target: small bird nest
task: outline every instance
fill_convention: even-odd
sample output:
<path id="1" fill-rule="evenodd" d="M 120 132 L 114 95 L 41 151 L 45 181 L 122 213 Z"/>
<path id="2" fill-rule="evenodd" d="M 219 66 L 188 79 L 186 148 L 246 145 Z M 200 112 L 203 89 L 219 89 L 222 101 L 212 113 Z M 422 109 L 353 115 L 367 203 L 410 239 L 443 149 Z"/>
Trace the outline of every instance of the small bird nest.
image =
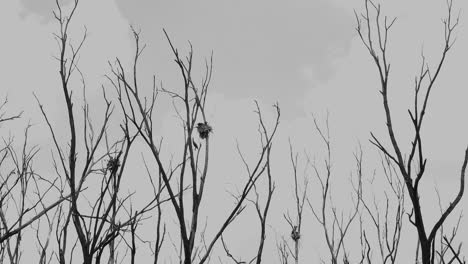
<path id="1" fill-rule="evenodd" d="M 297 226 L 294 226 L 292 231 L 291 233 L 291 237 L 293 240 L 293 241 L 297 242 L 300 238 L 300 236 L 301 238 L 300 233 L 298 229 Z"/>
<path id="2" fill-rule="evenodd" d="M 112 157 L 108 160 L 107 165 L 107 170 L 111 172 L 112 173 L 116 173 L 119 166 L 120 166 L 120 162 L 118 158 L 117 157 L 113 158 Z"/>
<path id="3" fill-rule="evenodd" d="M 198 123 L 197 126 L 197 130 L 199 134 L 200 138 L 205 139 L 208 137 L 209 133 L 211 133 L 213 129 L 212 128 L 207 122 L 203 122 L 205 123 Z"/>

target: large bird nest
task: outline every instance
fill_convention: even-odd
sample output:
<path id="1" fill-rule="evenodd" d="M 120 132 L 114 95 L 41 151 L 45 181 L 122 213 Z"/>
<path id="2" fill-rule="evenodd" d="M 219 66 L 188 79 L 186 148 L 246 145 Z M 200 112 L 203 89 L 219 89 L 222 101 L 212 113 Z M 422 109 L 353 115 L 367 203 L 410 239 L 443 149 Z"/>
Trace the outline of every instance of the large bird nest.
<path id="1" fill-rule="evenodd" d="M 213 129 L 212 128 L 207 122 L 203 122 L 205 123 L 198 123 L 197 126 L 197 130 L 199 134 L 200 138 L 205 139 L 208 137 L 209 133 L 211 133 Z"/>
<path id="2" fill-rule="evenodd" d="M 117 157 L 113 158 L 112 157 L 108 160 L 107 165 L 107 170 L 111 172 L 112 173 L 116 173 L 118 168 L 119 168 L 120 164 L 120 162 L 118 158 Z"/>
<path id="3" fill-rule="evenodd" d="M 300 233 L 297 226 L 294 226 L 291 233 L 291 237 L 293 240 L 293 241 L 297 242 L 300 238 L 300 236 L 301 238 Z"/>

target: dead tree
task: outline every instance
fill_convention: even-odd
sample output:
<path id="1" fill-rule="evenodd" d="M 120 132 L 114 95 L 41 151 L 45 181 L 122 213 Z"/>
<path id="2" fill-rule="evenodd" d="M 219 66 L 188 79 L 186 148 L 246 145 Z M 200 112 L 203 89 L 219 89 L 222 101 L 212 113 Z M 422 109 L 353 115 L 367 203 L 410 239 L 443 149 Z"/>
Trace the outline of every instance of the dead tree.
<path id="1" fill-rule="evenodd" d="M 280 264 L 288 264 L 289 262 L 289 257 L 291 252 L 292 252 L 288 244 L 287 240 L 283 237 L 281 237 L 279 241 L 277 239 L 276 244 L 276 246 Z"/>
<path id="2" fill-rule="evenodd" d="M 195 262 L 204 263 L 208 260 L 215 244 L 226 229 L 242 211 L 247 197 L 257 181 L 264 173 L 267 168 L 267 156 L 272 145 L 272 141 L 279 123 L 279 107 L 275 106 L 277 117 L 272 129 L 267 129 L 259 108 L 257 106 L 257 112 L 262 133 L 262 144 L 258 158 L 251 168 L 244 159 L 248 174 L 247 179 L 240 194 L 236 195 L 236 201 L 231 211 L 210 241 L 203 246 L 195 244 L 199 232 L 199 214 L 208 177 L 208 171 L 210 148 L 210 136 L 213 132 L 212 124 L 207 118 L 205 112 L 208 90 L 212 74 L 212 59 L 205 64 L 205 75 L 200 84 L 196 84 L 192 76 L 193 62 L 193 50 L 191 45 L 187 56 L 181 56 L 169 38 L 168 34 L 164 31 L 180 72 L 183 83 L 181 91 L 167 90 L 163 87 L 157 87 L 154 77 L 151 98 L 144 97 L 137 75 L 137 69 L 138 61 L 144 49 L 140 44 L 140 33 L 133 30 L 136 47 L 133 66 L 130 70 L 125 70 L 119 59 L 111 66 L 113 78 L 109 78 L 118 92 L 124 114 L 138 131 L 140 136 L 148 147 L 156 164 L 157 175 L 163 180 L 164 187 L 177 218 L 182 248 L 182 260 L 184 264 L 190 264 Z M 175 111 L 181 121 L 183 133 L 181 155 L 175 164 L 164 162 L 160 144 L 155 137 L 153 111 L 157 97 L 160 92 L 172 98 Z M 191 195 L 187 196 L 184 190 L 189 187 Z M 172 178 L 177 178 L 177 183 L 170 182 Z M 189 201 L 191 205 L 190 209 L 186 208 Z"/>
<path id="3" fill-rule="evenodd" d="M 59 54 L 56 58 L 58 62 L 61 88 L 66 106 L 65 112 L 67 116 L 69 141 L 65 144 L 61 143 L 57 134 L 60 129 L 55 128 L 49 118 L 44 107 L 36 96 L 39 107 L 48 126 L 55 147 L 54 166 L 57 173 L 70 193 L 67 206 L 61 206 L 57 216 L 56 232 L 55 236 L 58 244 L 58 262 L 64 264 L 72 260 L 75 244 L 71 249 L 67 248 L 73 237 L 77 237 L 84 264 L 100 263 L 103 254 L 108 248 L 109 252 L 109 263 L 115 263 L 115 239 L 130 229 L 140 216 L 151 209 L 155 198 L 137 212 L 126 216 L 123 208 L 128 207 L 129 195 L 120 195 L 121 183 L 130 149 L 137 135 L 129 130 L 128 119 L 124 119 L 120 126 L 122 135 L 110 135 L 108 130 L 114 107 L 102 88 L 105 109 L 102 114 L 103 120 L 95 131 L 86 95 L 86 84 L 84 76 L 78 66 L 79 55 L 87 36 L 86 27 L 80 41 L 76 44 L 71 41 L 69 27 L 79 4 L 79 0 L 73 0 L 70 11 L 66 12 L 57 0 L 57 10 L 53 13 L 60 29 L 55 35 L 59 48 Z M 82 112 L 78 113 L 74 107 L 77 100 L 72 96 L 79 90 L 73 81 L 76 76 L 80 82 L 83 96 Z M 88 190 L 87 183 L 93 181 L 98 190 Z M 70 223 L 73 223 L 73 235 L 70 234 Z M 118 138 L 113 141 L 111 137 Z"/>
<path id="4" fill-rule="evenodd" d="M 50 205 L 45 206 L 44 200 L 48 194 L 55 191 L 54 186 L 47 186 L 40 183 L 44 181 L 34 169 L 33 165 L 35 157 L 39 150 L 37 146 L 29 146 L 28 133 L 30 126 L 25 129 L 24 137 L 24 141 L 20 151 L 17 151 L 12 138 L 4 141 L 5 146 L 0 151 L 0 168 L 3 170 L 0 173 L 0 256 L 5 256 L 9 263 L 20 263 L 22 252 L 22 244 L 24 229 L 30 226 L 36 221 L 46 214 L 52 209 L 62 202 L 65 198 L 59 199 Z"/>
<path id="5" fill-rule="evenodd" d="M 227 244 L 221 235 L 221 238 L 223 248 L 226 254 L 234 263 L 239 264 L 243 263 L 248 264 L 254 263 L 258 264 L 262 263 L 262 259 L 265 241 L 266 241 L 266 235 L 267 219 L 269 215 L 273 194 L 275 190 L 275 184 L 272 177 L 272 171 L 270 159 L 271 153 L 271 146 L 267 149 L 266 158 L 266 170 L 265 172 L 267 176 L 266 183 L 260 181 L 255 183 L 253 187 L 254 198 L 248 198 L 247 200 L 252 203 L 255 209 L 259 222 L 260 235 L 256 253 L 254 257 L 252 257 L 250 261 L 243 261 L 239 258 L 235 257 L 229 250 Z M 259 131 L 262 144 L 266 144 L 262 142 L 268 134 L 262 120 L 260 109 L 257 104 L 256 104 L 260 122 L 261 122 L 261 128 Z M 264 204 L 262 206 L 259 190 L 261 185 L 266 185 L 265 192 L 266 190 L 266 196 Z M 245 163 L 246 172 L 249 173 L 249 166 Z M 239 152 L 243 160 L 245 160 L 241 153 Z"/>
<path id="6" fill-rule="evenodd" d="M 34 161 L 40 149 L 37 145 L 31 146 L 29 140 L 29 131 L 32 125 L 28 125 L 24 131 L 24 137 L 20 145 L 16 145 L 18 139 L 14 137 L 3 138 L 3 142 L 0 152 L 0 262 L 20 263 L 23 251 L 22 244 L 24 229 L 29 228 L 47 214 L 70 196 L 59 195 L 63 194 L 62 190 L 57 190 L 54 179 L 48 179 L 41 176 L 34 168 Z M 5 124 L 9 121 L 20 118 L 22 113 L 11 115 L 6 114 L 6 106 L 8 101 L 6 98 L 0 106 L 0 126 Z M 50 202 L 50 196 L 58 197 Z"/>
<path id="7" fill-rule="evenodd" d="M 304 177 L 303 185 L 300 184 L 298 178 L 298 164 L 299 154 L 293 151 L 293 147 L 291 142 L 289 139 L 289 148 L 290 160 L 292 168 L 292 174 L 294 181 L 294 201 L 295 205 L 294 210 L 294 217 L 290 216 L 289 209 L 283 216 L 290 227 L 290 238 L 293 244 L 293 250 L 290 246 L 287 239 L 283 237 L 277 244 L 277 247 L 281 263 L 287 263 L 290 254 L 294 260 L 294 263 L 299 264 L 299 248 L 302 235 L 302 229 L 303 211 L 307 195 L 308 182 L 307 177 Z M 310 160 L 308 158 L 304 167 L 308 169 Z"/>
<path id="8" fill-rule="evenodd" d="M 37 222 L 36 227 L 34 227 L 36 235 L 37 247 L 39 258 L 37 262 L 39 264 L 44 264 L 51 263 L 55 255 L 53 250 L 51 250 L 52 244 L 53 242 L 52 237 L 54 229 L 54 220 L 57 219 L 59 213 L 61 208 L 62 204 L 61 204 L 55 208 L 52 215 L 46 214 L 41 218 Z M 41 201 L 41 207 L 46 208 L 45 204 Z M 45 233 L 45 237 L 43 237 L 43 233 Z"/>
<path id="9" fill-rule="evenodd" d="M 397 169 L 389 158 L 385 155 L 381 157 L 381 165 L 389 191 L 383 190 L 383 197 L 379 197 L 374 194 L 370 201 L 362 196 L 360 197 L 364 212 L 360 212 L 361 249 L 362 251 L 360 263 L 365 263 L 371 261 L 370 254 L 373 251 L 378 251 L 380 258 L 379 263 L 388 264 L 393 264 L 398 263 L 397 258 L 405 212 L 405 204 L 404 187 L 403 183 L 398 175 Z M 374 237 L 377 243 L 377 249 L 375 249 L 375 243 L 369 243 L 369 237 Z M 375 180 L 375 173 L 368 188 L 370 189 Z M 370 224 L 364 225 L 364 218 L 369 219 Z M 391 208 L 395 205 L 395 209 Z M 383 206 L 378 205 L 383 203 Z"/>
<path id="10" fill-rule="evenodd" d="M 453 17 L 453 0 L 447 0 L 447 15 L 443 21 L 444 29 L 444 43 L 440 59 L 435 69 L 429 67 L 423 54 L 420 72 L 415 78 L 414 87 L 414 105 L 408 111 L 414 133 L 408 152 L 405 151 L 403 146 L 397 138 L 397 130 L 393 124 L 392 112 L 389 105 L 389 89 L 390 63 L 387 54 L 389 32 L 396 20 L 381 16 L 381 7 L 370 0 L 365 0 L 365 12 L 361 15 L 356 14 L 357 25 L 356 30 L 374 62 L 378 71 L 380 82 L 380 91 L 385 114 L 385 119 L 388 135 L 391 143 L 391 147 L 386 146 L 371 132 L 371 142 L 381 151 L 392 160 L 397 167 L 405 184 L 412 206 L 412 212 L 410 216 L 410 221 L 417 230 L 423 264 L 430 264 L 434 262 L 434 244 L 437 233 L 447 218 L 453 211 L 460 201 L 464 193 L 465 172 L 468 161 L 468 148 L 466 149 L 461 168 L 459 191 L 435 223 L 430 229 L 426 227 L 421 206 L 419 187 L 426 170 L 427 160 L 423 151 L 422 125 L 426 114 L 430 95 L 440 74 L 448 54 L 454 43 L 453 35 L 458 23 L 458 17 Z"/>
<path id="11" fill-rule="evenodd" d="M 455 250 L 453 245 L 457 236 L 462 217 L 462 214 L 460 214 L 457 221 L 455 225 L 451 230 L 451 232 L 447 234 L 446 230 L 443 224 L 439 230 L 439 243 L 438 248 L 434 241 L 435 253 L 434 263 L 440 263 L 438 264 L 449 263 L 457 263 L 461 264 L 465 262 L 464 257 L 462 262 L 461 249 L 462 243 L 460 242 Z M 437 194 L 440 213 L 443 214 L 444 211 L 440 195 L 438 188 L 435 189 Z"/>
<path id="12" fill-rule="evenodd" d="M 326 148 L 326 156 L 324 159 L 324 171 L 314 161 L 310 163 L 321 189 L 319 201 L 321 205 L 314 207 L 310 197 L 307 197 L 308 204 L 315 218 L 322 228 L 325 240 L 330 256 L 330 263 L 337 264 L 341 258 L 344 263 L 350 263 L 349 256 L 345 246 L 345 239 L 348 234 L 349 228 L 359 214 L 361 204 L 362 188 L 362 150 L 355 154 L 356 166 L 356 172 L 357 182 L 353 184 L 356 197 L 353 201 L 354 204 L 347 217 L 344 216 L 344 212 L 339 212 L 333 202 L 331 191 L 333 173 L 332 158 L 332 151 L 330 135 L 329 118 L 327 113 L 325 124 L 325 129 L 321 128 L 314 117 L 314 122 L 315 128 Z"/>

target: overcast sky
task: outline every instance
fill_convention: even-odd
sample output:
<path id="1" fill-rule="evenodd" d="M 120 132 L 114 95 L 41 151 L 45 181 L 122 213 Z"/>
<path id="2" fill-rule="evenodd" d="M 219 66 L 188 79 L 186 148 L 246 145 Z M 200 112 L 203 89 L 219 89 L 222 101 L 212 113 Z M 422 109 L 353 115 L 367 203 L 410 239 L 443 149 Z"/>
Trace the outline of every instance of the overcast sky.
<path id="1" fill-rule="evenodd" d="M 256 152 L 256 128 L 253 100 L 258 100 L 268 117 L 273 118 L 272 103 L 279 102 L 283 114 L 275 149 L 275 180 L 278 185 L 271 222 L 278 234 L 288 235 L 289 229 L 281 215 L 290 203 L 291 178 L 287 142 L 290 137 L 298 152 L 306 151 L 321 159 L 325 151 L 312 127 L 312 113 L 321 121 L 329 110 L 336 171 L 335 193 L 349 193 L 348 177 L 353 168 L 353 152 L 360 141 L 363 145 L 369 175 L 377 166 L 377 151 L 368 142 L 370 130 L 388 143 L 375 66 L 356 34 L 353 9 L 362 10 L 364 0 L 232 1 L 220 0 L 188 1 L 117 0 L 81 0 L 71 31 L 72 39 L 77 41 L 86 25 L 89 34 L 79 63 L 86 78 L 90 103 L 97 113 L 102 108 L 101 85 L 109 85 L 104 77 L 109 71 L 107 62 L 119 57 L 129 63 L 134 46 L 128 25 L 141 29 L 143 42 L 148 45 L 140 65 L 141 81 L 149 90 L 153 73 L 169 89 L 181 84 L 177 69 L 162 30 L 166 29 L 177 47 L 186 52 L 189 40 L 193 45 L 198 66 L 203 66 L 203 60 L 214 53 L 214 73 L 207 115 L 214 127 L 212 175 L 221 175 L 213 179 L 211 197 L 221 196 L 230 203 L 226 190 L 241 181 L 232 179 L 241 163 L 235 152 L 235 140 L 239 140 L 244 152 Z M 10 0 L 0 2 L 0 69 L 2 81 L 0 97 L 9 96 L 11 110 L 25 110 L 23 123 L 15 124 L 12 129 L 19 129 L 29 120 L 38 125 L 32 139 L 46 148 L 50 138 L 41 118 L 32 93 L 36 93 L 56 123 L 61 124 L 66 121 L 59 84 L 57 64 L 53 57 L 58 52 L 52 33 L 58 29 L 51 12 L 55 7 L 55 0 Z M 468 1 L 454 0 L 455 9 L 462 9 L 456 43 L 448 58 L 431 99 L 423 134 L 429 165 L 421 200 L 432 224 L 438 211 L 433 205 L 437 200 L 433 196 L 435 185 L 439 186 L 445 204 L 455 195 L 464 150 L 468 142 L 468 88 L 465 81 L 468 31 L 466 13 Z M 392 69 L 389 93 L 398 136 L 405 142 L 411 136 L 407 111 L 411 104 L 414 75 L 419 71 L 420 53 L 423 48 L 432 67 L 439 59 L 443 41 L 443 27 L 440 19 L 446 14 L 445 0 L 384 1 L 383 9 L 386 14 L 399 17 L 390 36 L 389 51 Z M 303 244 L 305 259 L 327 258 L 321 231 L 308 212 Z M 169 141 L 173 139 L 174 119 L 169 102 L 162 100 L 158 118 L 161 124 L 157 129 Z M 237 253 L 253 252 L 244 241 L 255 239 L 255 234 L 231 235 L 232 250 Z M 265 264 L 278 261 L 274 249 L 274 232 L 270 231 Z M 402 258 L 414 252 L 414 248 L 402 250 Z M 468 205 L 464 198 L 457 214 Z M 464 228 L 459 237 L 467 237 L 468 229 Z M 412 227 L 405 221 L 406 228 L 414 236 Z M 207 210 L 208 219 L 218 219 Z M 249 228 L 238 224 L 236 230 Z M 231 172 L 221 173 L 227 167 Z M 47 171 L 46 164 L 40 167 Z M 377 193 L 380 186 L 374 186 Z"/>

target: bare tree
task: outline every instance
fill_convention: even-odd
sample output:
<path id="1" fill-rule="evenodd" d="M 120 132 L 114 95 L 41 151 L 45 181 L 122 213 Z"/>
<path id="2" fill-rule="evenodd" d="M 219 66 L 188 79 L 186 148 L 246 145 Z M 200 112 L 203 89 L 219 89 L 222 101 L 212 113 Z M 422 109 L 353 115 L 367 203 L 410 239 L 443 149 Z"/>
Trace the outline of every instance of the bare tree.
<path id="1" fill-rule="evenodd" d="M 294 181 L 294 203 L 295 201 L 294 220 L 291 216 L 289 210 L 283 216 L 289 225 L 291 229 L 290 237 L 293 242 L 293 251 L 289 245 L 288 240 L 283 237 L 279 242 L 277 246 L 280 255 L 280 259 L 281 263 L 287 263 L 290 254 L 296 264 L 300 263 L 299 262 L 299 249 L 302 232 L 301 232 L 303 216 L 303 211 L 307 195 L 308 179 L 304 176 L 302 188 L 298 180 L 298 162 L 299 154 L 293 150 L 292 142 L 289 139 L 289 148 L 290 160 L 292 168 L 292 173 Z M 308 169 L 310 160 L 308 158 L 304 167 Z"/>
<path id="2" fill-rule="evenodd" d="M 105 250 L 109 248 L 109 263 L 116 263 L 115 254 L 115 239 L 128 230 L 134 231 L 135 223 L 141 215 L 150 210 L 156 199 L 154 199 L 141 209 L 125 216 L 124 208 L 128 207 L 130 195 L 120 196 L 121 182 L 131 146 L 138 134 L 131 132 L 126 118 L 120 126 L 123 135 L 116 140 L 111 141 L 108 131 L 110 119 L 114 109 L 103 88 L 103 99 L 105 107 L 103 114 L 103 121 L 96 132 L 90 113 L 90 107 L 87 102 L 85 77 L 78 67 L 79 54 L 87 37 L 86 27 L 82 37 L 78 44 L 72 43 L 69 34 L 69 27 L 79 4 L 79 0 L 74 0 L 70 11 L 66 12 L 58 0 L 56 0 L 57 10 L 53 13 L 59 26 L 59 31 L 55 35 L 59 48 L 59 54 L 56 58 L 59 65 L 59 75 L 67 113 L 69 134 L 68 148 L 64 148 L 57 135 L 58 131 L 51 123 L 44 107 L 36 96 L 40 109 L 49 128 L 55 148 L 54 165 L 56 172 L 65 184 L 66 188 L 70 193 L 68 207 L 61 206 L 57 214 L 56 235 L 58 246 L 58 261 L 62 264 L 67 262 L 67 250 L 70 255 L 69 260 L 71 262 L 76 243 L 69 251 L 68 246 L 73 236 L 70 236 L 70 221 L 72 222 L 77 239 L 79 243 L 84 264 L 99 263 Z M 83 96 L 82 113 L 82 124 L 78 121 L 73 92 L 77 90 L 72 81 L 78 72 Z M 98 190 L 87 190 L 86 184 L 91 178 Z M 78 155 L 80 151 L 84 152 L 83 156 Z M 86 195 L 81 194 L 86 191 Z"/>
<path id="3" fill-rule="evenodd" d="M 287 240 L 283 237 L 281 237 L 279 241 L 278 239 L 276 242 L 277 251 L 280 263 L 281 264 L 288 264 L 289 262 L 289 257 L 291 252 L 292 252 L 288 244 Z"/>
<path id="4" fill-rule="evenodd" d="M 42 200 L 43 196 L 39 196 L 39 201 L 35 204 L 29 205 L 28 201 L 31 197 L 31 188 L 35 188 L 33 182 L 39 180 L 33 169 L 33 160 L 39 149 L 28 145 L 28 126 L 25 130 L 25 137 L 24 144 L 20 153 L 18 153 L 13 146 L 13 138 L 3 142 L 5 146 L 1 151 L 1 155 L 0 166 L 4 169 L 9 161 L 11 166 L 8 172 L 2 173 L 1 179 L 0 192 L 0 250 L 5 253 L 9 262 L 15 264 L 20 262 L 22 251 L 23 228 L 31 224 L 31 219 L 28 223 L 28 217 Z"/>
<path id="5" fill-rule="evenodd" d="M 447 0 L 447 16 L 443 19 L 444 31 L 444 43 L 440 59 L 435 69 L 429 67 L 423 54 L 419 75 L 415 76 L 413 109 L 408 110 L 414 133 L 409 152 L 405 152 L 402 145 L 396 137 L 397 131 L 393 124 L 392 114 L 389 104 L 388 91 L 389 87 L 390 63 L 387 54 L 389 32 L 396 20 L 381 16 L 381 7 L 370 0 L 365 0 L 365 12 L 361 15 L 356 14 L 357 25 L 356 29 L 364 45 L 369 52 L 377 68 L 380 81 L 380 91 L 382 98 L 388 135 L 391 142 L 391 148 L 387 147 L 371 132 L 371 142 L 381 151 L 392 160 L 397 167 L 403 179 L 412 204 L 412 212 L 410 216 L 410 221 L 416 228 L 421 251 L 422 263 L 429 264 L 434 262 L 434 244 L 437 233 L 447 218 L 453 211 L 460 201 L 464 193 L 465 172 L 468 161 L 468 148 L 466 149 L 461 168 L 459 191 L 432 227 L 426 231 L 421 204 L 419 186 L 426 170 L 427 161 L 423 149 L 423 140 L 421 133 L 423 121 L 426 113 L 431 92 L 435 85 L 448 54 L 454 43 L 453 34 L 458 24 L 458 17 L 453 17 L 453 0 Z"/>
<path id="6" fill-rule="evenodd" d="M 308 204 L 315 218 L 320 225 L 323 231 L 325 240 L 330 256 L 330 263 L 337 264 L 341 258 L 345 264 L 350 262 L 348 253 L 345 247 L 345 239 L 351 225 L 358 215 L 360 209 L 362 190 L 362 150 L 355 154 L 357 181 L 354 185 L 356 197 L 354 201 L 354 205 L 346 218 L 343 212 L 339 212 L 333 202 L 331 191 L 333 171 L 332 162 L 332 153 L 328 113 L 325 122 L 325 130 L 320 127 L 315 117 L 314 122 L 315 128 L 326 148 L 326 156 L 324 160 L 324 172 L 314 161 L 310 163 L 321 188 L 320 203 L 320 207 L 314 207 L 309 196 L 307 199 Z"/>
<path id="7" fill-rule="evenodd" d="M 380 256 L 381 263 L 390 263 L 395 264 L 397 260 L 398 251 L 400 243 L 403 224 L 403 217 L 405 213 L 404 205 L 405 207 L 404 185 L 398 176 L 398 172 L 392 161 L 386 156 L 381 156 L 381 165 L 385 179 L 390 191 L 385 190 L 382 192 L 384 197 L 377 197 L 374 193 L 371 201 L 364 198 L 362 194 L 360 198 L 363 206 L 363 211 L 360 218 L 361 224 L 361 247 L 364 254 L 361 255 L 361 263 L 365 263 L 371 252 L 373 243 L 368 242 L 369 233 L 372 231 L 377 242 L 377 250 Z M 363 221 L 364 215 L 367 215 L 371 224 L 364 227 Z M 363 188 L 372 189 L 376 175 L 372 178 L 369 186 L 363 186 Z M 382 198 L 384 206 L 379 205 Z M 395 209 L 392 208 L 394 205 Z"/>
<path id="8" fill-rule="evenodd" d="M 60 212 L 62 204 L 61 204 L 55 208 L 53 215 L 46 214 L 38 220 L 35 228 L 37 245 L 38 252 L 39 258 L 37 262 L 39 264 L 44 264 L 51 263 L 54 257 L 54 252 L 51 248 L 52 235 L 54 230 L 54 220 L 58 217 L 58 213 Z M 42 201 L 41 204 L 42 208 L 47 208 Z M 45 233 L 45 238 L 43 237 L 43 233 Z M 46 223 L 43 225 L 44 219 Z"/>
<path id="9" fill-rule="evenodd" d="M 56 189 L 55 180 L 46 179 L 34 170 L 34 161 L 40 149 L 37 145 L 31 146 L 29 140 L 29 131 L 32 125 L 28 125 L 24 130 L 24 137 L 20 146 L 16 146 L 15 142 L 17 139 L 12 136 L 3 139 L 3 145 L 0 151 L 0 262 L 7 261 L 12 264 L 20 262 L 23 251 L 22 247 L 23 234 L 25 229 L 31 226 L 70 196 L 65 196 L 57 195 L 54 191 L 62 192 Z M 6 98 L 0 106 L 0 126 L 9 121 L 20 118 L 22 113 L 11 115 L 6 114 L 5 108 L 8 101 Z M 46 201 L 50 200 L 51 194 L 59 197 L 49 205 Z"/>
<path id="10" fill-rule="evenodd" d="M 236 264 L 247 263 L 255 263 L 259 264 L 262 263 L 262 259 L 266 237 L 267 217 L 268 219 L 272 199 L 275 188 L 275 184 L 272 177 L 272 171 L 270 159 L 271 153 L 271 146 L 267 148 L 266 158 L 266 162 L 265 164 L 266 168 L 265 172 L 267 176 L 266 183 L 259 181 L 253 184 L 254 199 L 248 198 L 246 199 L 251 202 L 255 209 L 259 222 L 260 236 L 257 249 L 255 256 L 251 258 L 251 260 L 247 262 L 235 257 L 229 250 L 227 244 L 221 235 L 221 239 L 223 248 L 228 257 Z M 262 142 L 267 138 L 268 133 L 264 124 L 258 104 L 256 102 L 257 112 L 259 116 L 260 127 L 259 132 L 263 147 L 266 142 Z M 258 185 L 260 186 L 265 185 L 266 198 L 262 209 L 261 200 L 261 196 Z M 238 151 L 244 163 L 247 172 L 249 176 L 250 169 L 240 151 Z M 276 109 L 278 109 L 276 105 Z"/>
<path id="11" fill-rule="evenodd" d="M 448 235 L 446 231 L 443 224 L 439 230 L 439 234 L 438 249 L 435 241 L 434 243 L 435 251 L 436 255 L 434 259 L 434 263 L 440 263 L 438 264 L 447 263 L 451 263 L 457 260 L 459 264 L 463 263 L 461 259 L 461 249 L 462 243 L 458 244 L 457 250 L 454 249 L 453 245 L 457 236 L 462 217 L 462 214 L 460 214 L 456 223 Z M 441 214 L 445 213 L 444 212 L 440 195 L 438 188 L 435 189 L 438 199 L 439 209 Z"/>
<path id="12" fill-rule="evenodd" d="M 110 65 L 114 79 L 109 78 L 118 92 L 124 114 L 131 122 L 137 130 L 151 152 L 157 167 L 158 176 L 162 179 L 178 221 L 179 231 L 181 239 L 183 263 L 187 264 L 194 263 L 197 257 L 199 263 L 205 263 L 209 258 L 215 244 L 226 229 L 244 209 L 244 202 L 257 181 L 268 168 L 268 157 L 274 135 L 279 123 L 279 107 L 275 106 L 277 117 L 272 130 L 267 129 L 258 106 L 256 111 L 258 115 L 261 133 L 261 149 L 259 157 L 252 167 L 243 159 L 245 165 L 247 169 L 248 177 L 240 194 L 235 195 L 236 201 L 232 209 L 212 239 L 205 245 L 197 245 L 196 241 L 199 230 L 199 214 L 203 199 L 208 173 L 210 142 L 210 135 L 213 131 L 212 126 L 208 120 L 205 112 L 208 90 L 212 74 L 212 59 L 205 64 L 206 73 L 200 84 L 196 84 L 192 77 L 193 61 L 193 49 L 191 45 L 187 57 L 182 57 L 174 46 L 166 32 L 165 33 L 183 81 L 182 92 L 167 90 L 163 87 L 157 88 L 153 77 L 153 92 L 151 98 L 144 97 L 139 86 L 137 71 L 138 60 L 144 49 L 140 44 L 140 33 L 133 29 L 136 47 L 131 77 L 127 75 L 122 63 L 117 59 L 115 65 Z M 174 109 L 182 124 L 183 134 L 182 155 L 174 166 L 172 162 L 167 164 L 163 161 L 160 143 L 155 140 L 153 112 L 157 97 L 159 92 L 169 95 L 173 100 Z M 183 191 L 189 186 L 191 190 L 191 196 L 187 197 Z M 190 215 L 185 206 L 190 200 L 191 208 Z M 177 185 L 171 182 L 172 177 L 177 177 Z M 200 140 L 198 144 L 194 137 L 197 133 Z"/>

